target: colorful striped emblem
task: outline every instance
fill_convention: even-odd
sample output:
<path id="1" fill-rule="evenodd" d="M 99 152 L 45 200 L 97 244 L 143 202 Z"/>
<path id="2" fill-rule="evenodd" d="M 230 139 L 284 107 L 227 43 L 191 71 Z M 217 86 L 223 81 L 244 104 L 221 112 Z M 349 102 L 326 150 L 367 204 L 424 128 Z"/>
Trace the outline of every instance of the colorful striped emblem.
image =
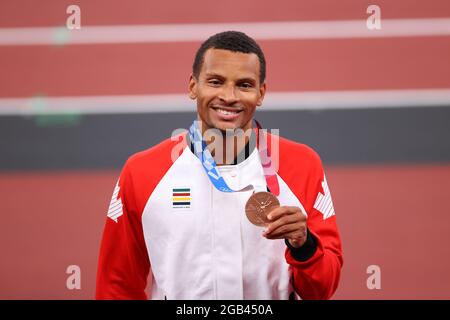
<path id="1" fill-rule="evenodd" d="M 173 188 L 172 198 L 173 208 L 190 208 L 191 202 L 191 192 L 190 188 Z"/>

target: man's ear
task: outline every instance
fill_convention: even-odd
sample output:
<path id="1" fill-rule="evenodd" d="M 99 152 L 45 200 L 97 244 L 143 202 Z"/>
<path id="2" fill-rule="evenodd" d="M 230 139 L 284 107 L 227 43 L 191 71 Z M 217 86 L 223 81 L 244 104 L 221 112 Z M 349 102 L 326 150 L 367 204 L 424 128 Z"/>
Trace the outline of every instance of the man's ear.
<path id="1" fill-rule="evenodd" d="M 264 83 L 260 85 L 259 92 L 259 97 L 257 102 L 257 106 L 261 106 L 264 99 L 265 94 L 266 90 L 266 84 L 264 81 Z"/>
<path id="2" fill-rule="evenodd" d="M 188 90 L 189 92 L 189 97 L 193 100 L 195 100 L 197 97 L 197 80 L 193 74 L 190 75 Z"/>

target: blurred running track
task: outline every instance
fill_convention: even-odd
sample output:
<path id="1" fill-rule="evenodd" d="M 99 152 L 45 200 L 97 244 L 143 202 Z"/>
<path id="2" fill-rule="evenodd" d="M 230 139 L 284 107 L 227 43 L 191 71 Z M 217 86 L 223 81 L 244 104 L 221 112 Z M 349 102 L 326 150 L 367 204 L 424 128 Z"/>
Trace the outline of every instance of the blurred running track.
<path id="1" fill-rule="evenodd" d="M 228 1 L 219 3 L 207 1 L 85 0 L 81 1 L 49 0 L 42 1 L 6 0 L 0 3 L 0 196 L 1 202 L 0 249 L 3 253 L 0 265 L 0 299 L 93 299 L 99 243 L 110 197 L 121 166 L 132 153 L 150 147 L 171 134 L 174 129 L 187 127 L 194 116 L 194 106 L 186 96 L 187 83 L 194 55 L 206 31 L 239 27 L 258 39 L 268 60 L 268 98 L 257 117 L 269 128 L 280 128 L 281 135 L 308 144 L 317 150 L 324 161 L 343 240 L 345 261 L 341 284 L 334 298 L 381 299 L 450 299 L 450 205 L 445 200 L 450 188 L 450 2 L 442 0 L 428 1 L 338 1 Z M 366 30 L 367 8 L 371 3 L 381 7 L 382 30 Z M 81 9 L 81 30 L 66 31 L 67 7 L 77 3 Z M 81 290 L 67 290 L 65 269 L 70 265 L 81 266 Z M 381 266 L 381 290 L 369 290 L 366 285 L 369 265 Z"/>

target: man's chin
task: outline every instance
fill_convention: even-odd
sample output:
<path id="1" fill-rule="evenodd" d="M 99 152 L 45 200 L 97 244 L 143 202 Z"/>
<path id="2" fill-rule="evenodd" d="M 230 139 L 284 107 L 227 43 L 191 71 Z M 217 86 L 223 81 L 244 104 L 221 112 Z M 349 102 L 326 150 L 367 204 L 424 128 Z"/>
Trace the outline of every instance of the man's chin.
<path id="1" fill-rule="evenodd" d="M 213 123 L 214 127 L 215 128 L 219 130 L 224 132 L 228 130 L 232 130 L 233 131 L 240 128 L 240 124 L 238 123 L 233 122 L 215 121 L 217 122 Z"/>
<path id="2" fill-rule="evenodd" d="M 225 133 L 232 134 L 241 134 L 244 130 L 244 128 L 238 125 L 234 126 L 223 126 L 216 129 L 220 130 L 224 135 Z"/>

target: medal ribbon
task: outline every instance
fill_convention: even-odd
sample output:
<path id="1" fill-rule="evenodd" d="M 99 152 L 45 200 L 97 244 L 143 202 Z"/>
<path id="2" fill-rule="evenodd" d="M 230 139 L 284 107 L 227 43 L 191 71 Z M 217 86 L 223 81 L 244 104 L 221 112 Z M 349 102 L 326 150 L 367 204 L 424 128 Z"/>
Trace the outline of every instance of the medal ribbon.
<path id="1" fill-rule="evenodd" d="M 240 190 L 232 190 L 225 181 L 221 174 L 217 169 L 217 165 L 208 148 L 205 141 L 203 140 L 201 131 L 199 130 L 198 120 L 194 120 L 189 130 L 189 137 L 193 144 L 195 154 L 202 164 L 211 182 L 217 190 L 224 192 L 238 192 L 251 190 L 255 188 L 251 184 Z M 267 139 L 263 133 L 261 136 L 261 140 L 257 146 L 267 186 L 272 194 L 278 196 L 280 191 L 277 176 L 272 164 L 271 159 L 267 145 Z M 258 121 L 254 120 L 256 125 L 257 142 L 259 139 L 259 131 L 262 127 Z"/>

